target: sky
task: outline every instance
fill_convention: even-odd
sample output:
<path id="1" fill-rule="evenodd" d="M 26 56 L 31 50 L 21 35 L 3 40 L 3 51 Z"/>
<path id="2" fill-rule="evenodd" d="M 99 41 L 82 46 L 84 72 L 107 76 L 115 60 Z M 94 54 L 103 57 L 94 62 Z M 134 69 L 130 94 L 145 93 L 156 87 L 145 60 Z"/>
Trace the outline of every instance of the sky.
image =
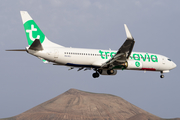
<path id="1" fill-rule="evenodd" d="M 0 0 L 0 34 L 1 38 L 0 43 L 0 56 L 1 54 L 0 65 L 0 118 L 12 117 L 32 108 L 63 93 L 72 88 L 80 90 L 98 93 L 106 93 L 115 95 L 121 97 L 131 103 L 153 114 L 163 118 L 173 118 L 180 117 L 180 97 L 179 93 L 180 89 L 180 81 L 178 75 L 180 70 L 178 63 L 180 58 L 178 51 L 180 40 L 179 34 L 180 20 L 180 15 L 179 0 L 104 0 L 18 0 L 14 1 Z M 160 79 L 160 72 L 151 72 L 119 70 L 117 76 L 101 76 L 97 79 L 92 78 L 93 71 L 77 71 L 77 69 L 69 71 L 67 66 L 54 66 L 50 64 L 45 64 L 37 58 L 25 52 L 7 52 L 6 49 L 20 49 L 28 46 L 20 14 L 21 9 L 28 12 L 42 30 L 49 40 L 67 47 L 101 49 L 107 49 L 118 50 L 126 39 L 124 24 L 127 24 L 130 31 L 136 42 L 133 51 L 155 53 L 167 56 L 173 60 L 178 66 L 164 76 L 166 78 Z"/>

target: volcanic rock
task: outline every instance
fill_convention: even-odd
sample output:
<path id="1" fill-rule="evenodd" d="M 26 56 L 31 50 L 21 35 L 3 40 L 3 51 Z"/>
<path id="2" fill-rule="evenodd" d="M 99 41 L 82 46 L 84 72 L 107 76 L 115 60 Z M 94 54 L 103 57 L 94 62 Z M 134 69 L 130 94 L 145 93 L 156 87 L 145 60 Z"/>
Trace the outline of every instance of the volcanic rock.
<path id="1" fill-rule="evenodd" d="M 107 94 L 102 94 L 86 92 L 75 89 L 71 89 L 58 96 L 39 105 L 25 112 L 14 117 L 4 119 L 0 119 L 1 120 L 162 120 L 162 119 L 137 107 L 134 105 L 119 97 L 113 95 Z"/>

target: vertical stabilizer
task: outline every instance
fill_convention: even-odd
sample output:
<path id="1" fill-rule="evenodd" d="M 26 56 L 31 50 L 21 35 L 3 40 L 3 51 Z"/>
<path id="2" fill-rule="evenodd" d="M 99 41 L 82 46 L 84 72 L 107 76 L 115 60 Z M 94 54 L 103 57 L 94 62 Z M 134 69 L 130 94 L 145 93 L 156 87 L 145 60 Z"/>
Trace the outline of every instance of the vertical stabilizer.
<path id="1" fill-rule="evenodd" d="M 28 13 L 27 11 L 20 11 L 21 17 L 22 17 L 22 21 L 24 26 L 25 31 L 29 47 L 30 45 L 31 47 L 32 43 L 36 40 L 34 39 L 39 39 L 41 44 L 42 44 L 43 47 L 63 47 L 63 46 L 56 44 L 48 40 L 47 38 L 41 30 L 37 25 L 35 22 Z"/>

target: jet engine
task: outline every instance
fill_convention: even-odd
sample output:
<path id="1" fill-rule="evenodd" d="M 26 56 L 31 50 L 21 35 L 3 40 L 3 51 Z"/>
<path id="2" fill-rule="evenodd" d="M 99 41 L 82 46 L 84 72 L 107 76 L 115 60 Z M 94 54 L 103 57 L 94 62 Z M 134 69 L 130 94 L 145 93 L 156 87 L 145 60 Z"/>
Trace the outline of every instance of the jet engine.
<path id="1" fill-rule="evenodd" d="M 117 70 L 111 69 L 110 70 L 106 69 L 101 69 L 97 71 L 102 75 L 116 75 L 117 74 Z"/>
<path id="2" fill-rule="evenodd" d="M 128 60 L 126 64 L 127 64 L 127 67 L 125 68 L 130 69 L 141 69 L 142 67 L 142 62 L 133 60 Z"/>

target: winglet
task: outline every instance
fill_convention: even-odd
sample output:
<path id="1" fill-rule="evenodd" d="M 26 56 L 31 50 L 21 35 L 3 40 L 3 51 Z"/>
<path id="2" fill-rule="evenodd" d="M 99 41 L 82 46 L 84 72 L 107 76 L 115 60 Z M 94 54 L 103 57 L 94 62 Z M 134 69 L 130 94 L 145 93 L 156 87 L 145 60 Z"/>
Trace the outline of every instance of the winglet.
<path id="1" fill-rule="evenodd" d="M 126 34 L 128 39 L 130 39 L 134 40 L 134 39 L 131 34 L 126 24 L 124 24 Z"/>

